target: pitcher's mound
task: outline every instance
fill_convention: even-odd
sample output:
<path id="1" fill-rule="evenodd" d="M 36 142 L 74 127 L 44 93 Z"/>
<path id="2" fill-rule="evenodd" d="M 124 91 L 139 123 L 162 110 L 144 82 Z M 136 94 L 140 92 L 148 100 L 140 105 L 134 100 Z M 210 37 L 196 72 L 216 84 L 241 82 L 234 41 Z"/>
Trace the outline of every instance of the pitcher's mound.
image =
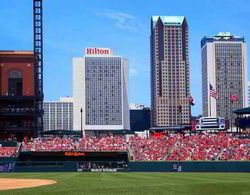
<path id="1" fill-rule="evenodd" d="M 35 179 L 22 179 L 4 178 L 0 178 L 0 190 L 6 190 L 15 189 L 24 188 L 35 187 L 54 184 L 57 182 L 53 180 Z"/>

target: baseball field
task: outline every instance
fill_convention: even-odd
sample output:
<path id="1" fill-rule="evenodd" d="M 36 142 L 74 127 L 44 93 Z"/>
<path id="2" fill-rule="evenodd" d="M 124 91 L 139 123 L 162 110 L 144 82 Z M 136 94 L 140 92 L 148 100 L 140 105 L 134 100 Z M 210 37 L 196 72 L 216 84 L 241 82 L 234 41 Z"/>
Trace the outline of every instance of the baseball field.
<path id="1" fill-rule="evenodd" d="M 50 194 L 59 194 L 63 195 L 68 194 L 82 194 L 91 195 L 100 194 L 104 195 L 121 194 L 128 194 L 135 195 L 140 194 L 144 195 L 149 194 L 173 194 L 177 195 L 179 194 L 196 195 L 207 194 L 211 195 L 222 194 L 237 194 L 246 195 L 250 194 L 250 173 L 10 173 L 6 174 L 0 173 L 0 194 L 25 194 L 29 195 Z M 23 188 L 8 190 L 3 190 L 6 189 L 20 187 L 27 187 Z M 33 187 L 38 185 L 39 185 L 39 181 L 42 186 L 38 187 Z M 27 184 L 34 184 L 32 187 L 27 186 Z M 26 185 L 21 186 L 22 182 Z"/>

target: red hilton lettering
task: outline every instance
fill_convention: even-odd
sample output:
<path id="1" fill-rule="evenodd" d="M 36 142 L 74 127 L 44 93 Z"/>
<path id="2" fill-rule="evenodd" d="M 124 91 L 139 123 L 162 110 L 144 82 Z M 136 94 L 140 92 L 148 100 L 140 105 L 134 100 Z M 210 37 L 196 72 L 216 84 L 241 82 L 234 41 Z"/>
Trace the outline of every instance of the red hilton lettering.
<path id="1" fill-rule="evenodd" d="M 107 49 L 92 48 L 87 48 L 86 51 L 87 54 L 92 55 L 99 55 L 97 54 L 104 55 L 109 55 L 110 53 L 111 52 Z"/>
<path id="2" fill-rule="evenodd" d="M 87 54 L 91 54 L 92 53 L 92 49 L 91 48 L 87 48 Z"/>

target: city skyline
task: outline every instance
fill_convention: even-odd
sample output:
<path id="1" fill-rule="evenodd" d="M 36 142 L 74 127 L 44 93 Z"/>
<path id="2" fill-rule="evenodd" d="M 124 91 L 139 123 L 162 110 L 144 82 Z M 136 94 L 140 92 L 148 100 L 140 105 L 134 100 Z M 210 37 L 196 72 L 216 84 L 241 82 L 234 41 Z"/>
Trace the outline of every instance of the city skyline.
<path id="1" fill-rule="evenodd" d="M 45 52 L 44 56 L 45 60 L 44 65 L 44 86 L 45 100 L 54 100 L 61 96 L 72 95 L 72 80 L 71 57 L 82 55 L 82 49 L 88 46 L 113 47 L 116 52 L 129 59 L 130 63 L 129 102 L 135 102 L 149 106 L 150 104 L 150 78 L 149 70 L 150 66 L 149 53 L 150 17 L 153 15 L 180 15 L 187 16 L 189 24 L 190 45 L 191 83 L 191 93 L 196 101 L 196 105 L 192 109 L 193 115 L 202 114 L 201 83 L 201 75 L 200 40 L 205 36 L 214 35 L 222 31 L 228 31 L 235 35 L 244 36 L 248 43 L 250 28 L 248 22 L 250 18 L 247 8 L 250 2 L 242 0 L 236 4 L 234 1 L 214 1 L 208 0 L 201 2 L 194 2 L 197 6 L 191 6 L 193 3 L 181 1 L 177 3 L 160 1 L 148 2 L 148 8 L 143 9 L 143 12 L 138 9 L 144 1 L 118 1 L 108 1 L 105 6 L 101 5 L 95 0 L 90 2 L 84 1 L 76 1 L 72 2 L 56 0 L 52 2 L 48 1 L 44 2 L 45 11 L 44 15 L 46 19 L 44 31 L 46 39 L 44 46 Z M 29 1 L 12 2 L 3 0 L 0 10 L 1 22 L 6 24 L 1 27 L 0 33 L 1 49 L 32 49 L 32 30 L 31 26 L 32 22 L 32 8 Z M 51 82 L 56 77 L 57 82 Z M 8 17 L 8 24 L 4 21 Z M 245 3 L 243 8 L 240 2 Z M 144 84 L 144 89 L 140 86 Z M 216 6 L 212 3 L 216 2 Z M 130 6 L 132 2 L 134 6 Z M 56 10 L 58 14 L 54 14 Z"/>

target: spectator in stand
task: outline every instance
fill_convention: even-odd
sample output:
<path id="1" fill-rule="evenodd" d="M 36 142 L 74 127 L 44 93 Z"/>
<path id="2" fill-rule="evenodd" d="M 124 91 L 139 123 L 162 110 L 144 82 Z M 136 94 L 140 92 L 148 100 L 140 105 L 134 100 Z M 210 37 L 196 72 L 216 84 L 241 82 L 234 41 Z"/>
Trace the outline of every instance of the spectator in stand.
<path id="1" fill-rule="evenodd" d="M 171 134 L 167 137 L 163 138 L 148 137 L 150 138 L 143 138 L 135 136 L 130 139 L 131 148 L 132 148 L 131 154 L 134 160 L 145 160 L 149 161 L 160 160 L 217 160 L 221 159 L 226 160 L 250 160 L 250 139 L 241 139 L 234 137 L 230 134 L 226 134 L 222 132 L 218 134 L 202 134 L 204 133 L 194 135 Z"/>
<path id="2" fill-rule="evenodd" d="M 14 156 L 15 153 L 17 148 L 15 147 L 0 147 L 0 157 L 10 157 Z"/>
<path id="3" fill-rule="evenodd" d="M 68 138 L 37 138 L 35 139 L 31 142 L 27 143 L 23 143 L 23 150 L 26 151 L 127 151 L 128 148 L 124 136 L 107 136 L 105 137 L 88 137 L 82 138 L 77 141 L 72 140 L 74 139 Z"/>
<path id="4" fill-rule="evenodd" d="M 32 141 L 27 143 L 23 143 L 22 150 L 35 151 L 129 151 L 131 157 L 135 160 L 157 161 L 160 160 L 230 160 L 250 160 L 250 139 L 247 138 L 243 139 L 236 137 L 231 134 L 222 133 L 216 134 L 211 134 L 203 133 L 192 135 L 174 134 L 155 136 L 150 136 L 145 138 L 134 135 L 127 139 L 123 136 L 111 136 L 91 137 L 89 136 L 75 140 L 68 138 L 51 137 L 47 138 L 36 138 Z"/>

